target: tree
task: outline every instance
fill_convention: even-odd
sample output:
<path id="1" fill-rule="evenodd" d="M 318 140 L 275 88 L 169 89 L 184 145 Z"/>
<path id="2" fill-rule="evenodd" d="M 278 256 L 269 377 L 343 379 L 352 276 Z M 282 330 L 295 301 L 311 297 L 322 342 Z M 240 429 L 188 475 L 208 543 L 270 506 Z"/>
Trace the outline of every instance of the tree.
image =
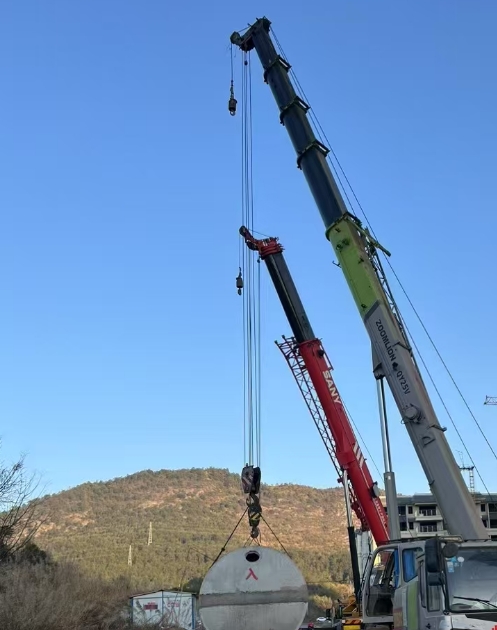
<path id="1" fill-rule="evenodd" d="M 15 464 L 8 464 L 0 461 L 0 562 L 8 560 L 31 543 L 33 537 L 42 523 L 38 513 L 39 499 L 37 492 L 39 485 L 39 479 L 36 474 L 29 474 L 25 468 L 25 459 L 23 455 Z"/>
<path id="2" fill-rule="evenodd" d="M 14 554 L 13 559 L 19 563 L 27 563 L 33 565 L 49 565 L 52 561 L 50 556 L 45 551 L 41 549 L 33 542 L 29 542 Z"/>

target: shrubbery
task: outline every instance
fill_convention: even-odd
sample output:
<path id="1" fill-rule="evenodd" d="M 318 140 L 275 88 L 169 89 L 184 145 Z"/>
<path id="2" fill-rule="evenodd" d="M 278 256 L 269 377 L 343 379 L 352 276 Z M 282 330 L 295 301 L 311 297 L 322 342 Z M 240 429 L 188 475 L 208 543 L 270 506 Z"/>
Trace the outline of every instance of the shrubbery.
<path id="1" fill-rule="evenodd" d="M 127 627 L 126 608 L 129 591 L 127 584 L 122 581 L 106 582 L 100 579 L 83 576 L 77 568 L 68 564 L 54 563 L 40 553 L 40 559 L 34 561 L 28 558 L 13 559 L 4 563 L 0 570 L 0 629 L 6 630 L 123 630 Z"/>

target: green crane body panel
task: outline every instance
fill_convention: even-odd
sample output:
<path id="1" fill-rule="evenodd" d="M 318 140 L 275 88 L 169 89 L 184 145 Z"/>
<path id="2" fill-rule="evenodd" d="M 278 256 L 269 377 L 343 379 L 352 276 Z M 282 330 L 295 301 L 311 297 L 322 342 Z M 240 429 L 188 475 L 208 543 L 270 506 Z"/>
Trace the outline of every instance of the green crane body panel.
<path id="1" fill-rule="evenodd" d="M 332 225 L 327 231 L 326 236 L 332 244 L 357 306 L 362 317 L 364 320 L 375 303 L 384 302 L 383 297 L 384 293 L 369 259 L 361 236 L 356 227 L 346 215 Z"/>

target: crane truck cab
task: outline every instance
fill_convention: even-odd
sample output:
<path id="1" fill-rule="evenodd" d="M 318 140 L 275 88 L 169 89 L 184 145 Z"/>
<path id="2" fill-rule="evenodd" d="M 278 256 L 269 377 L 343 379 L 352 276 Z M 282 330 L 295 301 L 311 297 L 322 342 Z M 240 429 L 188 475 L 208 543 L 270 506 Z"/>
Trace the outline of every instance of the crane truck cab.
<path id="1" fill-rule="evenodd" d="M 497 625 L 497 542 L 489 540 L 464 542 L 458 537 L 434 537 L 426 540 L 420 539 L 394 543 L 378 547 L 372 555 L 367 567 L 362 591 L 363 628 L 390 628 L 394 630 L 417 630 L 428 628 L 435 630 L 493 630 Z"/>

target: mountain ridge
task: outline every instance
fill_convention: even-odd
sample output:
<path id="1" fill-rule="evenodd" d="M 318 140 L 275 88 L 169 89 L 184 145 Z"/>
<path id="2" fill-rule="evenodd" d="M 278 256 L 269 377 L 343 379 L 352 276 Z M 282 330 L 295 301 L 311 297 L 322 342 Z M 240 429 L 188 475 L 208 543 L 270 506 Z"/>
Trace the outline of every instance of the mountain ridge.
<path id="1" fill-rule="evenodd" d="M 222 548 L 245 510 L 245 499 L 242 492 L 239 475 L 220 468 L 143 471 L 105 481 L 89 482 L 43 497 L 40 507 L 42 522 L 35 541 L 57 559 L 75 562 L 87 571 L 108 578 L 116 578 L 125 575 L 138 587 L 144 589 L 160 587 L 195 589 Z M 342 488 L 318 489 L 303 485 L 283 483 L 274 485 L 262 484 L 261 497 L 264 517 L 277 537 L 277 541 L 263 522 L 261 526 L 262 542 L 281 549 L 279 541 L 299 566 L 308 582 L 349 584 L 350 578 L 345 509 Z M 227 547 L 228 551 L 244 544 L 249 536 L 248 520 L 244 517 Z M 152 525 L 152 545 L 148 544 L 150 522 Z M 131 547 L 132 566 L 127 565 Z"/>

